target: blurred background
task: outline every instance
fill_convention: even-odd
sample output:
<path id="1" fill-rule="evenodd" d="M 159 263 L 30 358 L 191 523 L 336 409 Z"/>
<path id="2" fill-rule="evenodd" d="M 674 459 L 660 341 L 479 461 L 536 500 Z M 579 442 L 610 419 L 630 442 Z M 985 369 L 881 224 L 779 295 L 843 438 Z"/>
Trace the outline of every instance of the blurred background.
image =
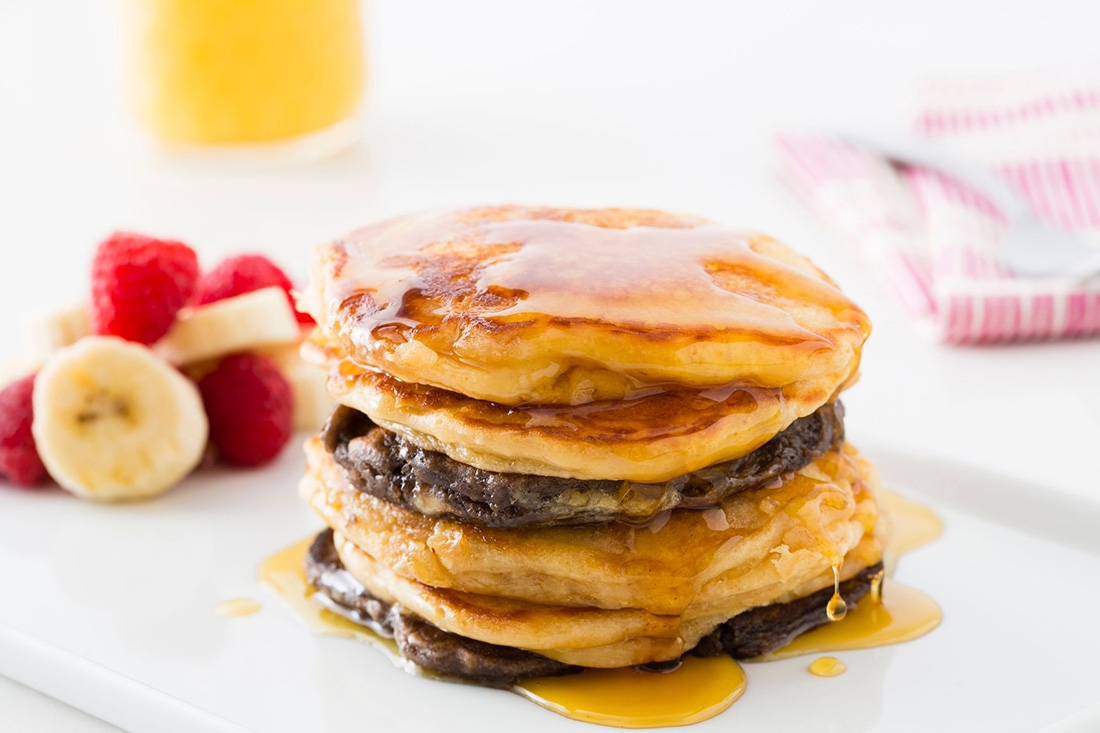
<path id="1" fill-rule="evenodd" d="M 0 0 L 0 335 L 4 359 L 25 353 L 27 318 L 84 298 L 89 257 L 96 243 L 116 227 L 184 240 L 210 265 L 229 252 L 265 251 L 302 278 L 309 247 L 376 219 L 424 207 L 506 202 L 585 206 L 626 205 L 680 210 L 772 234 L 815 259 L 870 313 L 876 329 L 865 354 L 863 383 L 846 395 L 849 432 L 871 453 L 881 445 L 969 462 L 1065 492 L 1100 497 L 1090 458 L 1100 441 L 1100 346 L 1094 341 L 955 349 L 926 340 L 903 314 L 881 280 L 854 262 L 838 241 L 778 180 L 770 136 L 780 128 L 909 130 L 915 84 L 930 76 L 1100 68 L 1100 8 L 1094 0 L 923 0 L 914 4 L 863 0 L 756 2 L 644 1 L 374 0 L 362 6 L 363 62 L 347 20 L 359 11 L 355 0 L 265 0 L 291 14 L 327 7 L 335 14 L 311 41 L 327 86 L 334 122 L 354 108 L 364 79 L 366 92 L 357 111 L 313 149 L 213 152 L 162 145 L 150 133 L 181 135 L 171 109 L 146 107 L 143 122 L 123 102 L 126 89 L 146 103 L 156 74 L 169 74 L 183 94 L 204 74 L 174 67 L 172 43 L 230 7 L 262 9 L 263 1 L 207 0 Z M 295 25 L 283 19 L 285 54 L 266 55 L 264 63 L 296 68 Z M 43 702 L 37 730 L 71 723 Z M 201 49 L 191 60 L 200 66 L 212 60 Z M 240 63 L 261 58 L 253 48 Z"/>
<path id="2" fill-rule="evenodd" d="M 864 383 L 847 397 L 852 434 L 980 463 L 1074 491 L 1096 492 L 1096 479 L 1084 460 L 1100 437 L 1100 352 L 1095 342 L 953 350 L 922 339 L 874 275 L 858 268 L 838 242 L 779 182 L 769 137 L 777 129 L 860 127 L 899 131 L 911 127 L 914 84 L 931 75 L 1094 68 L 1100 63 L 1095 34 L 1100 16 L 1095 2 L 959 0 L 738 3 L 726 2 L 553 2 L 376 0 L 362 6 L 367 92 L 351 126 L 362 131 L 357 143 L 329 156 L 223 155 L 159 147 L 123 103 L 125 85 L 171 62 L 170 40 L 188 31 L 188 8 L 217 17 L 217 1 L 0 0 L 0 235 L 5 258 L 0 273 L 1 336 L 13 356 L 24 348 L 26 317 L 82 298 L 89 254 L 104 234 L 118 227 L 185 240 L 210 264 L 226 253 L 252 249 L 270 253 L 301 278 L 309 247 L 380 217 L 431 206 L 505 202 L 648 206 L 686 211 L 769 233 L 810 255 L 869 311 L 877 327 L 864 359 Z M 161 31 L 137 57 L 116 11 L 130 21 L 165 7 Z M 272 7 L 310 6 L 300 0 L 270 0 Z"/>
<path id="3" fill-rule="evenodd" d="M 119 46 L 112 10 L 158 4 L 152 0 L 0 0 L 0 155 L 6 232 L 35 233 L 29 262 L 54 262 L 61 253 L 83 256 L 102 233 L 117 225 L 181 238 L 210 254 L 245 244 L 298 251 L 377 216 L 427 206 L 485 201 L 541 201 L 579 205 L 632 204 L 681 209 L 786 235 L 792 214 L 775 195 L 754 193 L 771 184 L 768 132 L 780 126 L 907 125 L 913 81 L 928 75 L 1096 64 L 1096 6 L 1090 2 L 1030 2 L 931 0 L 915 3 L 793 1 L 772 3 L 559 1 L 553 2 L 375 0 L 363 8 L 369 77 L 361 146 L 317 165 L 223 170 L 147 156 L 136 125 L 121 104 Z M 56 274 L 41 297 L 61 296 L 83 282 L 77 271 Z"/>

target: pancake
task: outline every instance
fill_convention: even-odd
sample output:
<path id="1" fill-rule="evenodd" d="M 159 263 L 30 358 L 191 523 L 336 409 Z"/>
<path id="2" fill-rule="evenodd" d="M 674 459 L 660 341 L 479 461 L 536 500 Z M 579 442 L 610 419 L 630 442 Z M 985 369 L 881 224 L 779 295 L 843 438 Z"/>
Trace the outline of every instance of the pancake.
<path id="1" fill-rule="evenodd" d="M 849 446 L 829 453 L 777 485 L 735 495 L 709 511 L 674 510 L 645 527 L 614 523 L 596 526 L 493 529 L 426 517 L 355 490 L 340 467 L 315 439 L 306 446 L 310 464 L 301 487 L 313 507 L 336 532 L 336 547 L 345 566 L 377 599 L 400 605 L 434 626 L 484 642 L 534 651 L 563 663 L 587 666 L 622 666 L 676 658 L 727 619 L 755 607 L 802 597 L 832 585 L 834 564 L 844 580 L 881 560 L 885 524 L 878 521 L 874 473 Z"/>
<path id="2" fill-rule="evenodd" d="M 347 537 L 372 558 L 404 578 L 435 587 L 542 603 L 607 608 L 637 608 L 664 615 L 684 613 L 689 605 L 737 611 L 767 602 L 818 575 L 831 581 L 830 570 L 867 539 L 873 555 L 861 558 L 877 562 L 882 546 L 875 534 L 878 517 L 876 475 L 849 445 L 832 452 L 771 487 L 729 497 L 715 508 L 700 511 L 674 510 L 643 527 L 614 522 L 596 526 L 515 528 L 486 528 L 442 518 L 425 517 L 356 490 L 340 467 L 315 439 L 307 445 L 308 466 L 301 490 L 326 524 Z"/>
<path id="3" fill-rule="evenodd" d="M 402 656 L 423 668 L 441 673 L 491 682 L 507 682 L 526 677 L 559 675 L 581 670 L 580 668 L 554 661 L 540 655 L 515 648 L 489 644 L 446 632 L 371 595 L 343 566 L 333 544 L 333 533 L 331 529 L 319 534 L 309 548 L 306 560 L 306 576 L 330 610 L 385 637 L 394 639 Z"/>
<path id="4" fill-rule="evenodd" d="M 342 403 L 368 415 L 375 422 L 421 448 L 445 454 L 456 461 L 488 471 L 572 478 L 663 482 L 722 462 L 739 459 L 763 445 L 798 419 L 812 413 L 836 397 L 836 392 L 806 384 L 777 389 L 732 385 L 706 390 L 658 388 L 627 400 L 593 402 L 578 406 L 541 406 L 509 407 L 429 386 L 402 382 L 376 370 L 363 370 L 345 361 L 337 361 L 328 380 L 328 390 Z"/>
<path id="5" fill-rule="evenodd" d="M 698 218 L 647 210 L 615 209 L 589 210 L 506 206 L 430 213 L 396 218 L 367 227 L 314 250 L 310 286 L 301 300 L 327 340 L 355 364 L 384 371 L 401 382 L 428 385 L 499 405 L 576 405 L 594 401 L 627 399 L 654 386 L 705 389 L 736 384 L 782 390 L 806 384 L 809 391 L 833 394 L 854 376 L 870 322 L 812 263 L 770 238 L 714 225 Z"/>
<path id="6" fill-rule="evenodd" d="M 831 592 L 834 583 L 831 573 L 809 580 L 765 604 L 757 604 L 734 611 L 692 607 L 683 615 L 665 615 L 632 608 L 606 609 L 591 607 L 559 606 L 432 587 L 400 577 L 336 532 L 333 540 L 344 568 L 374 596 L 446 631 L 490 644 L 528 650 L 565 664 L 599 668 L 613 668 L 673 660 L 691 650 L 720 625 L 737 614 L 772 603 L 785 603 L 826 589 Z M 877 563 L 856 559 L 871 556 L 869 548 L 859 548 L 841 565 L 840 576 L 844 582 Z"/>
<path id="7" fill-rule="evenodd" d="M 457 462 L 442 453 L 426 450 L 397 434 L 375 425 L 364 413 L 340 405 L 330 417 L 321 434 L 325 449 L 344 469 L 350 482 L 359 490 L 428 517 L 445 517 L 489 527 L 541 526 L 600 523 L 615 520 L 639 523 L 654 519 L 660 512 L 678 508 L 704 508 L 714 506 L 728 496 L 767 484 L 787 473 L 797 471 L 843 442 L 843 407 L 833 402 L 800 419 L 758 449 L 739 459 L 683 475 L 661 484 L 645 484 L 627 481 L 570 479 L 527 474 L 490 472 Z"/>
<path id="8" fill-rule="evenodd" d="M 376 598 L 344 568 L 334 547 L 332 529 L 319 534 L 311 546 L 306 561 L 307 577 L 331 610 L 384 636 L 394 638 L 401 654 L 421 667 L 444 674 L 470 678 L 491 683 L 508 683 L 524 677 L 561 675 L 579 671 L 580 667 L 564 664 L 535 653 L 510 647 L 489 644 L 444 631 L 401 609 Z M 798 635 L 828 622 L 826 608 L 833 590 L 828 588 L 802 598 L 749 610 L 720 625 L 689 652 L 699 656 L 714 656 L 725 653 L 739 659 L 757 656 L 785 646 Z M 840 585 L 839 592 L 850 609 L 869 591 L 874 578 L 883 571 L 879 564 L 862 571 Z"/>
<path id="9" fill-rule="evenodd" d="M 839 395 L 858 379 L 861 350 L 870 330 L 868 319 L 813 263 L 767 237 L 715 225 L 703 219 L 649 210 L 594 210 L 504 206 L 417 214 L 377 223 L 316 249 L 302 305 L 319 323 L 302 348 L 303 357 L 328 368 L 327 388 L 340 404 L 321 435 L 307 442 L 301 493 L 330 529 L 316 540 L 307 564 L 310 580 L 334 611 L 394 637 L 404 655 L 429 669 L 495 682 L 576 670 L 673 663 L 687 653 L 744 657 L 763 653 L 828 620 L 825 608 L 836 587 L 854 604 L 879 572 L 890 521 L 878 511 L 878 474 L 845 439 Z"/>

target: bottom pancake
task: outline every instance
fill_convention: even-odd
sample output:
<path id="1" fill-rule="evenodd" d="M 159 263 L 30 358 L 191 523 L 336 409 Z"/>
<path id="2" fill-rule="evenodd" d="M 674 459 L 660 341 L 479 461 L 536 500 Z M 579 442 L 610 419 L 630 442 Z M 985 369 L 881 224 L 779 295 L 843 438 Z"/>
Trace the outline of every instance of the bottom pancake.
<path id="1" fill-rule="evenodd" d="M 334 546 L 334 532 L 330 528 L 317 535 L 306 556 L 306 575 L 331 610 L 382 635 L 393 638 L 403 656 L 423 668 L 445 674 L 502 684 L 526 677 L 559 675 L 579 671 L 581 667 L 565 664 L 530 651 L 480 641 L 442 630 L 393 604 L 387 603 L 375 597 L 345 568 Z M 826 610 L 833 589 L 828 588 L 791 601 L 750 609 L 721 624 L 689 652 L 698 656 L 715 656 L 725 653 L 739 659 L 754 657 L 781 648 L 801 634 L 829 622 Z M 865 595 L 883 571 L 879 562 L 840 584 L 840 592 L 850 609 Z"/>
<path id="2" fill-rule="evenodd" d="M 580 667 L 565 664 L 529 651 L 479 641 L 444 631 L 401 609 L 374 597 L 344 567 L 335 549 L 333 531 L 329 529 L 319 533 L 306 554 L 305 568 L 307 579 L 329 603 L 325 604 L 330 610 L 383 636 L 393 638 L 402 656 L 423 668 L 445 674 L 491 682 L 507 682 L 526 677 L 549 676 L 579 671 Z"/>

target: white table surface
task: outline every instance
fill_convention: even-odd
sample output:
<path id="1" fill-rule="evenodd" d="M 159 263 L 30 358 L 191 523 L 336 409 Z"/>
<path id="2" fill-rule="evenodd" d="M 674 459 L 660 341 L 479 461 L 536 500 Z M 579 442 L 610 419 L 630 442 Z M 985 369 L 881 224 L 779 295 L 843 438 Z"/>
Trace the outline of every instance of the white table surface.
<path id="1" fill-rule="evenodd" d="M 434 205 L 511 201 L 576 205 L 640 205 L 682 210 L 771 233 L 813 257 L 870 313 L 876 327 L 863 362 L 863 381 L 845 397 L 850 435 L 962 460 L 1100 501 L 1100 484 L 1090 462 L 1100 443 L 1100 341 L 958 350 L 925 342 L 872 275 L 863 272 L 776 181 L 766 141 L 769 131 L 785 125 L 903 124 L 910 83 L 923 74 L 1071 66 L 1095 61 L 1095 35 L 1100 9 L 1091 2 L 1006 3 L 929 0 L 915 5 L 874 2 L 703 3 L 374 1 L 370 8 L 373 77 L 363 145 L 336 158 L 307 166 L 199 164 L 149 153 L 118 108 L 113 74 L 110 8 L 106 1 L 0 0 L 0 335 L 4 360 L 27 352 L 27 318 L 84 296 L 89 255 L 97 239 L 117 227 L 181 238 L 195 246 L 206 264 L 242 249 L 264 250 L 301 273 L 309 246 L 382 216 Z M 106 730 L 110 727 L 0 678 L 0 709 L 17 730 Z"/>

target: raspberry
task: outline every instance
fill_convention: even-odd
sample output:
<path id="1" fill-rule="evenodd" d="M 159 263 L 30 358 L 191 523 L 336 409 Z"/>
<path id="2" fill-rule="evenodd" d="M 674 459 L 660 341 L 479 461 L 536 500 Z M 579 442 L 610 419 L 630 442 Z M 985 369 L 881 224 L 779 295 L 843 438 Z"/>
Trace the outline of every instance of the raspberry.
<path id="1" fill-rule="evenodd" d="M 292 394 L 290 385 L 270 360 L 253 354 L 242 353 L 226 357 L 214 370 L 201 379 L 198 385 L 209 421 L 210 438 L 220 457 L 230 463 L 243 466 L 258 466 L 274 459 L 290 439 L 292 432 Z"/>
<path id="2" fill-rule="evenodd" d="M 178 312 L 189 300 L 194 290 L 198 274 L 197 258 L 193 250 L 183 243 L 156 239 L 142 235 L 127 233 L 115 233 L 99 245 L 93 259 L 90 316 L 92 333 L 103 335 L 115 335 L 134 342 L 151 345 L 169 330 Z"/>
<path id="3" fill-rule="evenodd" d="M 203 304 L 243 294 L 267 287 L 277 286 L 286 291 L 291 308 L 295 310 L 299 323 L 307 325 L 314 324 L 313 320 L 308 314 L 297 312 L 294 300 L 290 292 L 294 286 L 283 270 L 264 256 L 246 254 L 226 259 L 201 277 L 197 289 L 197 303 Z"/>
<path id="4" fill-rule="evenodd" d="M 11 384 L 0 392 L 0 473 L 16 484 L 30 486 L 39 482 L 46 476 L 46 471 L 37 453 L 32 433 L 33 412 L 32 401 L 34 374 Z"/>

